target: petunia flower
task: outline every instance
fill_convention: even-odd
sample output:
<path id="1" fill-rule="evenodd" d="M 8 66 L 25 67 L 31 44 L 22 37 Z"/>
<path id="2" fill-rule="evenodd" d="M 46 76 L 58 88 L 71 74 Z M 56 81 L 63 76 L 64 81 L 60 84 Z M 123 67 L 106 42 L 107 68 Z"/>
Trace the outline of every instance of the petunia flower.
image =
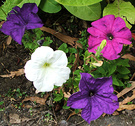
<path id="1" fill-rule="evenodd" d="M 23 4 L 22 8 L 21 8 L 17 6 L 14 7 L 9 13 L 7 17 L 7 19 L 0 30 L 1 31 L 5 34 L 8 35 L 10 35 L 13 39 L 14 40 L 20 44 L 21 44 L 21 41 L 24 34 L 25 30 L 33 29 L 42 27 L 43 25 L 42 21 L 41 20 L 36 13 L 38 12 L 38 8 L 36 4 L 34 3 L 26 3 L 24 4 Z"/>
<path id="2" fill-rule="evenodd" d="M 33 81 L 34 86 L 37 90 L 39 92 L 48 92 L 53 90 L 55 84 L 57 86 L 62 86 L 62 84 L 66 82 L 67 79 L 69 79 L 70 70 L 67 66 L 68 61 L 66 55 L 63 51 L 58 50 L 54 51 L 53 50 L 52 48 L 45 46 L 41 46 L 40 48 L 39 46 L 31 56 L 31 60 L 27 61 L 27 62 L 24 68 L 25 68 L 25 75 L 28 80 Z"/>
<path id="3" fill-rule="evenodd" d="M 126 25 L 123 19 L 119 17 L 117 17 L 116 19 L 114 15 L 107 15 L 100 19 L 91 23 L 92 27 L 88 28 L 87 31 L 91 34 L 88 40 L 88 46 L 89 44 L 88 51 L 91 52 L 96 53 L 96 51 L 95 51 L 102 41 L 102 40 L 106 39 L 107 41 L 107 43 L 103 50 L 101 52 L 106 59 L 112 60 L 116 59 L 120 57 L 118 54 L 122 51 L 123 45 L 124 44 L 131 44 L 130 40 L 131 40 L 132 37 L 131 32 L 126 26 Z"/>
<path id="4" fill-rule="evenodd" d="M 81 73 L 81 79 L 79 85 L 80 91 L 79 91 L 75 93 L 70 96 L 67 102 L 67 106 L 70 106 L 71 108 L 78 109 L 82 109 L 82 113 L 81 114 L 82 118 L 88 122 L 89 123 L 93 120 L 94 120 L 100 117 L 103 113 L 103 112 L 108 114 L 112 114 L 117 108 L 118 110 L 119 105 L 117 96 L 114 94 L 113 93 L 114 90 L 112 86 L 112 77 L 96 78 L 98 79 L 93 78 L 90 74 L 86 73 Z"/>

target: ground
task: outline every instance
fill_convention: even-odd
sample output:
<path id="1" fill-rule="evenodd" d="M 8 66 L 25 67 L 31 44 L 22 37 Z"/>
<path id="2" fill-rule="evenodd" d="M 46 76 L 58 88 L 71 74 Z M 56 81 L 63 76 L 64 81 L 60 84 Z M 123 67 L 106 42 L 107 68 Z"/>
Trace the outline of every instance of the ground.
<path id="1" fill-rule="evenodd" d="M 0 110 L 1 108 L 0 115 L 0 125 L 3 126 L 32 126 L 30 125 L 37 126 L 92 126 L 135 126 L 135 110 L 125 110 L 121 112 L 117 113 L 117 115 L 109 115 L 101 116 L 98 120 L 92 121 L 90 125 L 80 117 L 80 113 L 76 115 L 71 116 L 72 110 L 62 109 L 61 105 L 62 103 L 57 103 L 53 104 L 52 99 L 52 92 L 48 93 L 42 94 L 43 93 L 35 94 L 35 89 L 32 83 L 26 79 L 25 75 L 23 74 L 19 76 L 5 77 L 0 77 Z M 30 51 L 24 48 L 24 46 L 19 44 L 12 40 L 12 42 L 7 46 L 7 36 L 0 32 L 0 75 L 5 75 L 10 74 L 11 71 L 16 71 L 20 69 L 24 68 L 25 63 L 30 59 Z M 56 30 L 59 30 L 63 33 L 73 37 L 80 37 L 79 32 L 83 30 L 89 26 L 89 23 L 75 18 L 68 14 L 68 12 L 63 16 L 65 16 L 63 21 L 63 17 L 59 17 L 57 13 L 54 18 L 51 14 L 50 18 L 47 16 L 43 17 L 48 19 L 45 20 L 45 26 L 48 26 Z M 54 42 L 58 42 L 60 44 L 59 40 L 55 36 L 50 35 Z M 132 64 L 132 71 L 135 67 L 134 62 Z M 62 25 L 60 25 L 65 23 L 65 30 Z M 42 104 L 39 102 L 46 100 Z M 47 33 L 44 34 L 48 35 Z M 34 101 L 37 100 L 37 102 Z"/>

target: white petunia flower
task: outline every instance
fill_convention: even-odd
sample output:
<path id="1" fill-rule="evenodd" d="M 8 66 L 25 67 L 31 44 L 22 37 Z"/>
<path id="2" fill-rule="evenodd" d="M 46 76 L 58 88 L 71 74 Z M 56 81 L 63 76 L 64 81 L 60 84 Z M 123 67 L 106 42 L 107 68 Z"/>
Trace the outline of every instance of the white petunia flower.
<path id="1" fill-rule="evenodd" d="M 53 49 L 49 47 L 45 46 L 41 46 L 40 48 L 39 46 L 31 56 L 31 60 L 29 60 L 26 64 L 24 68 L 25 68 L 25 75 L 28 80 L 33 81 L 34 86 L 37 90 L 39 92 L 45 92 L 52 91 L 54 87 L 54 85 L 58 86 L 62 86 L 62 84 L 66 82 L 69 78 L 70 70 L 67 66 L 68 62 L 66 54 L 62 51 L 59 50 L 53 51 Z"/>

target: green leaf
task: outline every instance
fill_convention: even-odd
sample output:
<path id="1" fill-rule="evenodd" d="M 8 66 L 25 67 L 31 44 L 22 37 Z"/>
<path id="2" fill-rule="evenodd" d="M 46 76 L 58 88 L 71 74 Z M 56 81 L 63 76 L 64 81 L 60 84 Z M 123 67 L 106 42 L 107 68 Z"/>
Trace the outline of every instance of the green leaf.
<path id="1" fill-rule="evenodd" d="M 64 6 L 70 13 L 79 18 L 85 20 L 89 21 L 93 21 L 99 19 L 101 15 L 101 7 L 100 3 L 95 4 L 86 6 L 70 6 L 64 5 Z"/>
<path id="2" fill-rule="evenodd" d="M 122 17 L 120 18 L 126 17 L 128 21 L 132 24 L 134 24 L 135 20 L 135 9 L 133 5 L 129 2 L 126 2 L 122 0 L 117 1 L 119 0 L 115 0 L 112 4 L 109 4 L 105 7 L 103 12 L 103 16 L 112 14 L 116 16 L 114 17 Z"/>
<path id="3" fill-rule="evenodd" d="M 103 0 L 54 0 L 57 1 L 59 3 L 63 5 L 72 6 L 85 6 L 90 5 L 101 2 Z"/>
<path id="4" fill-rule="evenodd" d="M 130 67 L 129 62 L 128 64 L 129 60 L 130 59 L 119 59 L 121 58 L 114 60 L 116 61 L 115 64 L 119 66 L 121 66 Z"/>
<path id="5" fill-rule="evenodd" d="M 115 72 L 117 67 L 115 66 L 117 65 L 109 64 L 108 68 L 109 72 L 109 76 L 110 76 Z"/>
<path id="6" fill-rule="evenodd" d="M 61 50 L 65 52 L 66 53 L 68 53 L 68 48 L 66 43 L 64 43 L 57 49 L 60 50 Z"/>
<path id="7" fill-rule="evenodd" d="M 6 20 L 7 14 L 11 11 L 13 7 L 17 6 L 22 7 L 23 4 L 26 3 L 36 3 L 37 5 L 38 6 L 40 2 L 40 0 L 6 0 L 6 2 L 4 2 L 4 3 L 0 8 L 0 19 L 5 20 Z"/>
<path id="8" fill-rule="evenodd" d="M 61 5 L 54 0 L 41 0 L 41 2 L 39 6 L 41 10 L 43 10 L 45 12 L 52 13 L 56 13 L 60 11 L 61 9 Z"/>
<path id="9" fill-rule="evenodd" d="M 112 75 L 113 85 L 119 86 L 123 86 L 121 81 L 117 79 L 115 75 Z"/>
<path id="10" fill-rule="evenodd" d="M 121 74 L 129 74 L 130 72 L 128 68 L 122 66 L 118 66 L 117 69 L 117 71 Z"/>
<path id="11" fill-rule="evenodd" d="M 54 101 L 60 101 L 63 97 L 63 95 L 59 94 L 58 93 L 54 99 Z"/>

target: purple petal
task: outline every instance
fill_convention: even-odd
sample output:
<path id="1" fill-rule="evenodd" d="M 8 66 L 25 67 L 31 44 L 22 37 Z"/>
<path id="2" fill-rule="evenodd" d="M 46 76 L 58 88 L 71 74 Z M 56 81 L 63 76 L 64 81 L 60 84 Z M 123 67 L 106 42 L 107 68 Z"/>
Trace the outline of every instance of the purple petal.
<path id="1" fill-rule="evenodd" d="M 101 38 L 95 37 L 91 35 L 90 34 L 88 41 L 88 46 L 89 44 L 88 51 L 91 52 L 96 53 L 95 49 L 96 51 L 98 47 L 99 45 L 100 47 L 100 45 L 103 39 L 104 40 L 106 38 Z"/>
<path id="2" fill-rule="evenodd" d="M 114 90 L 112 84 L 112 77 L 105 77 L 101 78 L 97 78 L 95 82 L 96 87 L 95 88 L 96 92 L 101 95 L 105 93 L 113 93 Z"/>
<path id="3" fill-rule="evenodd" d="M 97 95 L 95 97 L 96 102 L 97 101 L 100 106 L 102 106 L 102 110 L 104 113 L 111 114 L 117 109 L 119 108 L 119 104 L 117 96 L 115 94 L 109 93 L 111 94 Z"/>
<path id="4" fill-rule="evenodd" d="M 37 14 L 32 13 L 31 12 L 27 18 L 28 25 L 27 23 L 26 27 L 27 31 L 28 29 L 32 29 L 39 28 L 43 26 L 43 24 L 41 20 L 38 16 Z"/>
<path id="5" fill-rule="evenodd" d="M 130 41 L 132 39 L 132 35 L 130 30 L 126 27 L 116 32 L 115 31 L 113 32 L 114 36 L 114 38 L 119 38 L 126 39 Z M 129 41 L 129 43 L 130 43 L 130 42 Z"/>
<path id="6" fill-rule="evenodd" d="M 93 27 L 91 27 L 86 30 L 93 36 L 97 37 L 97 38 L 101 37 L 102 38 L 106 38 L 106 34 L 103 32 Z"/>
<path id="7" fill-rule="evenodd" d="M 23 5 L 20 11 L 22 16 L 23 16 L 24 19 L 28 17 L 27 16 L 30 14 L 28 13 L 37 13 L 38 12 L 38 8 L 36 4 L 34 3 L 27 3 L 23 4 Z"/>
<path id="8" fill-rule="evenodd" d="M 16 6 L 9 12 L 9 13 L 7 17 L 7 21 L 8 20 L 15 22 L 18 22 L 17 18 L 18 20 L 18 18 L 16 14 L 18 12 L 20 12 L 20 7 Z"/>
<path id="9" fill-rule="evenodd" d="M 22 42 L 21 41 L 25 31 L 25 27 L 21 27 L 19 25 L 17 29 L 17 27 L 13 29 L 13 30 L 10 35 L 11 35 L 11 36 L 13 39 L 14 40 L 20 44 L 22 44 Z"/>
<path id="10" fill-rule="evenodd" d="M 78 109 L 84 108 L 87 104 L 88 102 L 88 97 L 87 92 L 83 92 L 83 93 L 79 91 L 80 92 L 77 92 L 71 95 L 69 98 L 67 102 L 67 106 L 70 106 L 71 108 Z M 86 93 L 86 94 L 85 95 L 85 93 Z"/>
<path id="11" fill-rule="evenodd" d="M 119 31 L 125 27 L 126 27 L 125 21 L 121 18 L 119 17 L 117 17 L 114 21 L 112 29 L 112 32 L 116 32 Z"/>
<path id="12" fill-rule="evenodd" d="M 87 106 L 83 109 L 81 114 L 82 118 L 88 122 L 90 124 L 91 121 L 94 120 L 95 120 L 101 116 L 103 112 L 102 109 L 102 108 L 98 102 L 96 101 L 94 97 L 92 98 L 88 101 L 88 102 Z"/>
<path id="13" fill-rule="evenodd" d="M 98 20 L 91 23 L 91 25 L 97 29 L 98 29 L 103 32 L 106 33 L 110 32 L 112 28 L 113 22 L 114 24 L 115 16 L 113 15 L 109 15 L 105 16 L 102 18 Z"/>
<path id="14" fill-rule="evenodd" d="M 88 93 L 89 96 L 89 92 L 90 90 L 94 90 L 94 89 L 96 85 L 95 84 L 96 79 L 92 77 L 89 73 L 80 73 L 81 75 L 81 79 L 79 85 L 80 91 L 83 92 L 87 91 Z"/>

